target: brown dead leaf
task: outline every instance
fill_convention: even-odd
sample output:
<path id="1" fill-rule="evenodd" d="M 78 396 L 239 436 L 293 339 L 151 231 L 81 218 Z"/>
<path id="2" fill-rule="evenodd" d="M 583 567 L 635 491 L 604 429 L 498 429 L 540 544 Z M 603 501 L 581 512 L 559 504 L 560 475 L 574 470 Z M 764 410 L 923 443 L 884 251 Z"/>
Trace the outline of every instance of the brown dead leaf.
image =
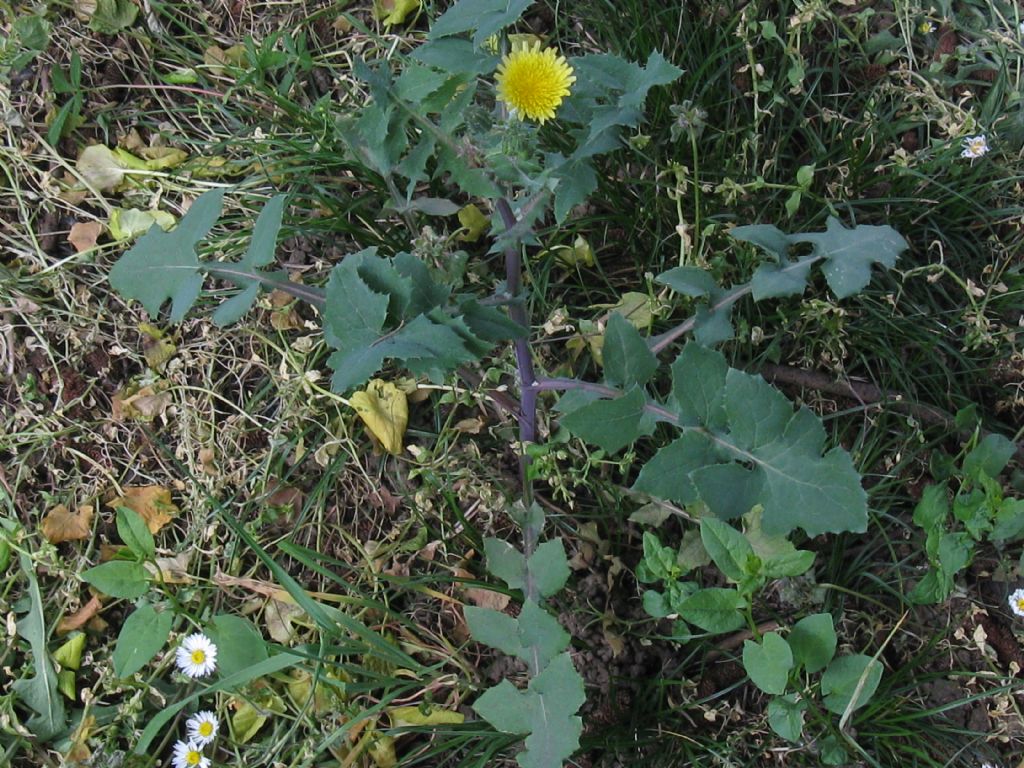
<path id="1" fill-rule="evenodd" d="M 73 0 L 73 6 L 75 14 L 79 21 L 86 22 L 90 21 L 97 9 L 98 4 L 98 0 Z"/>
<path id="2" fill-rule="evenodd" d="M 382 486 L 376 489 L 367 497 L 366 501 L 376 509 L 386 511 L 388 515 L 394 515 L 401 505 L 402 499 L 394 494 L 388 489 Z"/>
<path id="3" fill-rule="evenodd" d="M 303 609 L 294 603 L 271 599 L 267 599 L 264 615 L 264 623 L 272 639 L 281 644 L 290 644 L 294 638 L 296 630 L 292 623 L 294 619 L 304 615 Z"/>
<path id="4" fill-rule="evenodd" d="M 95 716 L 89 715 L 82 718 L 71 739 L 71 746 L 68 751 L 64 756 L 66 765 L 75 765 L 84 763 L 90 759 L 91 755 L 91 751 L 88 745 L 87 741 L 96 723 Z"/>
<path id="5" fill-rule="evenodd" d="M 182 552 L 172 557 L 157 557 L 154 562 L 143 563 L 146 570 L 153 575 L 154 580 L 166 584 L 192 584 L 192 578 L 188 571 L 190 557 L 188 552 Z"/>
<path id="6" fill-rule="evenodd" d="M 79 629 L 97 615 L 102 607 L 102 603 L 98 597 L 94 596 L 88 602 L 73 614 L 61 618 L 57 625 L 56 632 L 59 636 L 75 630 Z"/>
<path id="7" fill-rule="evenodd" d="M 65 505 L 61 504 L 50 510 L 40 522 L 41 531 L 47 540 L 54 544 L 58 544 L 62 542 L 88 539 L 91 534 L 91 523 L 94 512 L 94 507 L 90 505 L 82 505 L 72 514 Z"/>
<path id="8" fill-rule="evenodd" d="M 284 291 L 274 289 L 269 296 L 270 303 L 273 310 L 270 316 L 271 325 L 275 330 L 282 331 L 301 329 L 303 326 L 301 318 L 295 310 L 296 299 Z"/>
<path id="9" fill-rule="evenodd" d="M 484 421 L 478 417 L 473 417 L 460 420 L 454 426 L 455 430 L 463 433 L 476 435 L 479 434 L 484 426 Z"/>
<path id="10" fill-rule="evenodd" d="M 126 134 L 118 137 L 118 146 L 132 153 L 137 154 L 139 150 L 146 146 L 145 142 L 136 128 L 131 128 Z"/>
<path id="11" fill-rule="evenodd" d="M 625 649 L 625 643 L 621 635 L 615 632 L 612 628 L 615 624 L 615 617 L 613 613 L 609 612 L 602 617 L 602 632 L 605 640 L 611 649 L 613 658 L 616 658 L 622 654 Z"/>
<path id="12" fill-rule="evenodd" d="M 292 486 L 280 484 L 278 480 L 271 478 L 267 484 L 267 491 L 271 491 L 266 498 L 266 504 L 273 507 L 289 507 L 292 514 L 299 512 L 303 506 L 305 497 L 302 491 Z"/>
<path id="13" fill-rule="evenodd" d="M 155 485 L 131 486 L 124 488 L 124 496 L 115 499 L 107 504 L 108 507 L 115 508 L 125 506 L 139 514 L 146 522 L 151 533 L 157 533 L 169 522 L 179 514 L 179 509 L 172 503 L 170 491 L 162 486 Z"/>
<path id="14" fill-rule="evenodd" d="M 161 387 L 159 382 L 158 385 L 141 387 L 133 392 L 129 388 L 116 393 L 112 399 L 112 417 L 114 421 L 122 422 L 127 420 L 150 421 L 164 413 L 173 403 L 173 398 L 170 392 L 166 391 L 166 383 Z"/>
<path id="15" fill-rule="evenodd" d="M 98 222 L 92 221 L 90 222 L 77 222 L 72 225 L 68 238 L 68 242 L 75 248 L 76 252 L 80 253 L 96 246 L 97 239 L 102 232 L 103 226 Z"/>
<path id="16" fill-rule="evenodd" d="M 211 476 L 217 476 L 219 472 L 216 462 L 216 455 L 214 450 L 210 448 L 204 448 L 199 450 L 198 455 L 198 460 L 204 474 Z"/>
<path id="17" fill-rule="evenodd" d="M 467 587 L 463 590 L 467 600 L 476 606 L 501 611 L 507 607 L 511 598 L 505 594 L 491 590 L 474 587 Z M 458 579 L 472 579 L 476 578 L 468 571 L 458 567 L 453 570 L 453 575 Z"/>
<path id="18" fill-rule="evenodd" d="M 132 551 L 128 547 L 119 544 L 105 543 L 100 543 L 100 563 L 104 563 L 121 557 L 123 553 Z"/>

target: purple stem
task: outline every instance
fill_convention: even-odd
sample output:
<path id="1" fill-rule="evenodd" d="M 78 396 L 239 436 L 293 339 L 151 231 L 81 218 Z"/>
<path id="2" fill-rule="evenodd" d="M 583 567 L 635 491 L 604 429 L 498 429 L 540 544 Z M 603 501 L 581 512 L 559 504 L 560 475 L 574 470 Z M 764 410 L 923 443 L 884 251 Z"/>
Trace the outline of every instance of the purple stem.
<path id="1" fill-rule="evenodd" d="M 520 384 L 521 398 L 519 413 L 520 441 L 520 476 L 524 501 L 528 507 L 532 500 L 532 487 L 528 477 L 530 458 L 526 451 L 526 445 L 536 442 L 537 395 L 539 390 L 535 388 L 536 380 L 529 340 L 529 320 L 524 302 L 514 300 L 520 297 L 522 282 L 522 256 L 519 248 L 511 246 L 504 248 L 507 292 L 512 300 L 508 305 L 510 319 L 527 329 L 527 335 L 514 341 L 514 348 Z M 506 198 L 499 198 L 495 204 L 507 232 L 516 225 L 517 220 Z"/>
<path id="2" fill-rule="evenodd" d="M 571 378 L 553 378 L 543 377 L 535 381 L 532 388 L 535 392 L 548 391 L 564 391 L 576 389 L 593 392 L 608 398 L 615 398 L 621 396 L 622 391 L 599 384 Z M 674 424 L 678 425 L 679 419 L 678 415 L 659 405 L 652 403 L 646 403 L 644 409 L 659 419 Z"/>

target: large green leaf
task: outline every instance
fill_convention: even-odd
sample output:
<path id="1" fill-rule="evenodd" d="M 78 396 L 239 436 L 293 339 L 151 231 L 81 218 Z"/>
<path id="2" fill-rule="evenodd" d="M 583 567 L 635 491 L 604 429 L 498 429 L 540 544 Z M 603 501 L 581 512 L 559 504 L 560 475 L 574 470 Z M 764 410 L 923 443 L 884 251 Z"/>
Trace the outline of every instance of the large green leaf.
<path id="1" fill-rule="evenodd" d="M 813 255 L 824 257 L 828 261 L 822 268 L 830 287 L 839 299 L 845 298 L 862 290 L 870 282 L 872 264 L 876 263 L 888 268 L 894 267 L 899 254 L 908 248 L 906 240 L 890 226 L 859 225 L 849 230 L 833 217 L 828 217 L 825 233 L 811 233 L 791 236 L 794 242 L 807 242 L 813 245 Z"/>
<path id="2" fill-rule="evenodd" d="M 531 664 L 534 669 L 543 669 L 554 657 L 565 649 L 569 642 L 569 636 L 551 614 L 531 600 L 526 600 L 519 617 L 514 618 L 495 610 L 473 606 L 465 606 L 464 613 L 467 624 L 474 639 Z"/>
<path id="3" fill-rule="evenodd" d="M 686 344 L 671 366 L 672 376 L 671 400 L 678 410 L 681 420 L 686 424 L 700 424 L 712 429 L 721 428 L 725 423 L 726 415 L 723 405 L 723 396 L 729 367 L 721 354 L 698 344 Z"/>
<path id="4" fill-rule="evenodd" d="M 245 272 L 252 272 L 274 261 L 277 238 L 281 225 L 285 199 L 284 195 L 277 195 L 265 204 L 257 219 L 249 247 L 244 257 L 230 266 L 241 274 L 231 279 L 242 289 L 239 293 L 222 303 L 212 315 L 212 319 L 217 325 L 224 326 L 236 322 L 249 310 L 260 292 L 261 281 L 243 276 Z"/>
<path id="5" fill-rule="evenodd" d="M 169 610 L 157 611 L 150 603 L 143 603 L 136 608 L 125 621 L 118 635 L 113 655 L 114 673 L 121 678 L 130 676 L 141 669 L 166 645 L 173 623 L 173 612 Z"/>
<path id="6" fill-rule="evenodd" d="M 609 452 L 614 453 L 642 436 L 651 434 L 654 424 L 649 420 L 644 418 L 647 399 L 642 390 L 638 386 L 620 397 L 609 400 L 598 400 L 573 411 L 562 419 L 562 425 L 574 434 L 587 441 L 592 442 Z"/>
<path id="7" fill-rule="evenodd" d="M 821 689 L 825 706 L 831 712 L 842 715 L 848 710 L 854 710 L 867 704 L 876 691 L 882 676 L 883 668 L 880 662 L 863 654 L 838 657 L 832 661 L 822 676 Z"/>
<path id="8" fill-rule="evenodd" d="M 652 51 L 645 65 L 626 61 L 617 56 L 606 54 L 591 54 L 570 60 L 577 79 L 572 94 L 563 106 L 561 116 L 568 121 L 582 126 L 571 133 L 578 144 L 570 160 L 578 160 L 609 151 L 619 146 L 620 127 L 636 125 L 643 119 L 643 105 L 651 88 L 674 82 L 683 72 L 670 63 L 657 51 Z"/>
<path id="9" fill-rule="evenodd" d="M 724 392 L 724 400 L 731 438 L 746 450 L 756 449 L 767 445 L 782 435 L 793 414 L 792 404 L 783 395 L 760 376 L 751 375 L 732 368 L 727 374 Z"/>
<path id="10" fill-rule="evenodd" d="M 627 389 L 646 384 L 658 369 L 658 361 L 635 327 L 616 311 L 611 316 L 607 324 L 602 351 L 606 383 L 612 386 Z"/>
<path id="11" fill-rule="evenodd" d="M 170 322 L 180 322 L 199 296 L 203 281 L 199 260 L 195 248 L 217 221 L 222 208 L 223 190 L 217 189 L 205 193 L 196 200 L 186 214 L 172 231 L 165 232 L 155 225 L 125 254 L 112 267 L 109 278 L 112 286 L 123 296 L 140 301 L 151 316 L 156 316 L 165 301 L 172 300 Z"/>
<path id="12" fill-rule="evenodd" d="M 696 428 L 686 431 L 677 439 L 657 452 L 642 468 L 632 490 L 646 493 L 684 505 L 697 501 L 699 497 L 695 486 L 690 477 L 691 473 L 718 461 L 713 442 L 708 435 Z"/>
<path id="13" fill-rule="evenodd" d="M 699 298 L 712 296 L 719 292 L 719 287 L 708 271 L 696 267 L 680 266 L 662 273 L 656 277 L 656 281 L 668 286 L 677 292 L 690 297 Z"/>
<path id="14" fill-rule="evenodd" d="M 808 673 L 815 673 L 825 668 L 833 658 L 837 645 L 837 638 L 831 614 L 821 613 L 805 617 L 796 624 L 790 634 L 788 640 L 793 653 L 795 664 L 803 666 Z"/>
<path id="15" fill-rule="evenodd" d="M 751 680 L 759 689 L 768 694 L 777 695 L 784 693 L 787 686 L 789 672 L 794 666 L 793 655 L 787 642 L 777 632 L 767 632 L 759 643 L 748 640 L 744 641 L 742 658 L 744 667 Z"/>
<path id="16" fill-rule="evenodd" d="M 579 737 L 582 731 L 582 721 L 575 713 L 585 700 L 582 678 L 575 669 L 569 653 L 564 653 L 551 661 L 544 671 L 532 679 L 526 691 L 520 691 L 506 680 L 482 694 L 472 706 L 479 715 L 499 731 L 520 735 L 529 734 L 525 742 L 526 750 L 517 756 L 517 761 L 522 768 L 560 768 L 564 762 L 579 746 Z"/>
<path id="17" fill-rule="evenodd" d="M 776 264 L 762 265 L 755 273 L 751 286 L 755 300 L 776 296 L 794 295 L 803 292 L 812 265 L 815 261 L 823 260 L 822 270 L 829 285 L 838 298 L 845 298 L 862 290 L 870 282 L 872 264 L 879 264 L 887 268 L 894 267 L 898 256 L 909 247 L 903 237 L 890 226 L 859 225 L 849 229 L 843 226 L 839 220 L 829 216 L 825 232 L 787 234 L 772 225 L 753 225 L 734 228 L 730 233 L 733 238 L 755 244 L 768 251 Z M 793 262 L 786 257 L 792 245 L 808 242 L 812 247 L 811 256 Z"/>
<path id="18" fill-rule="evenodd" d="M 767 712 L 769 725 L 775 733 L 787 740 L 793 742 L 798 742 L 802 734 L 804 712 L 807 708 L 807 702 L 803 700 L 797 701 L 796 693 L 783 696 L 774 696 L 769 702 Z"/>
<path id="19" fill-rule="evenodd" d="M 492 35 L 517 21 L 534 0 L 460 0 L 435 21 L 430 32 L 430 39 L 434 40 L 468 31 L 473 31 L 473 47 L 478 48 Z"/>
<path id="20" fill-rule="evenodd" d="M 701 539 L 708 554 L 725 576 L 735 582 L 741 581 L 748 572 L 748 562 L 754 554 L 752 547 L 743 535 L 729 524 L 712 517 L 703 517 L 700 522 L 700 531 Z"/>
<path id="21" fill-rule="evenodd" d="M 473 361 L 488 353 L 496 341 L 520 336 L 526 331 L 495 310 L 464 299 L 467 315 L 450 314 L 448 289 L 434 281 L 423 263 L 409 254 L 401 253 L 391 259 L 378 256 L 374 247 L 347 256 L 332 272 L 328 282 L 323 313 L 326 340 L 336 349 L 328 361 L 334 372 L 332 387 L 341 392 L 363 383 L 381 368 L 387 358 L 402 361 L 412 374 L 438 379 L 464 363 Z M 462 309 L 462 303 L 456 305 L 456 313 Z"/>
<path id="22" fill-rule="evenodd" d="M 722 633 L 732 631 L 743 625 L 744 619 L 740 611 L 747 606 L 744 599 L 735 589 L 707 588 L 698 591 L 684 600 L 679 607 L 680 615 L 687 621 L 711 633 Z"/>
<path id="23" fill-rule="evenodd" d="M 486 537 L 484 541 L 484 552 L 488 571 L 504 581 L 512 589 L 522 589 L 525 585 L 526 560 L 523 554 L 506 541 L 492 537 Z"/>
<path id="24" fill-rule="evenodd" d="M 217 666 L 220 677 L 229 677 L 242 672 L 268 659 L 267 645 L 261 634 L 251 622 L 242 617 L 229 614 L 220 614 L 213 617 L 206 628 L 206 633 L 218 648 Z"/>
<path id="25" fill-rule="evenodd" d="M 118 560 L 113 560 L 88 569 L 81 573 L 81 578 L 101 592 L 112 597 L 128 599 L 134 599 L 145 593 L 148 587 L 148 575 L 141 562 Z"/>
<path id="26" fill-rule="evenodd" d="M 1016 443 L 1001 435 L 993 433 L 986 436 L 965 458 L 963 464 L 964 474 L 970 477 L 977 477 L 979 472 L 984 472 L 989 478 L 997 478 L 1014 454 L 1016 450 Z"/>
<path id="27" fill-rule="evenodd" d="M 475 76 L 493 71 L 498 61 L 497 57 L 475 47 L 470 40 L 449 37 L 433 39 L 415 48 L 410 55 L 413 59 L 449 72 L 464 74 Z"/>
<path id="28" fill-rule="evenodd" d="M 530 578 L 535 585 L 538 593 L 543 597 L 549 597 L 560 591 L 567 581 L 570 574 L 570 570 L 563 543 L 561 538 L 555 538 L 540 544 L 528 560 L 528 569 Z"/>
<path id="29" fill-rule="evenodd" d="M 678 413 L 677 423 L 684 435 L 655 454 L 640 471 L 633 488 L 684 505 L 703 500 L 718 517 L 729 518 L 744 514 L 758 504 L 763 507 L 760 524 L 768 536 L 785 534 L 799 527 L 812 536 L 827 532 L 864 531 L 867 523 L 866 496 L 848 453 L 837 447 L 822 455 L 827 435 L 819 419 L 805 407 L 794 412 L 790 401 L 760 377 L 729 368 L 721 354 L 692 343 L 685 346 L 673 366 L 673 390 L 668 404 Z M 576 423 L 573 419 L 570 429 L 578 434 L 601 438 L 615 444 L 615 428 L 603 423 Z M 781 573 L 808 567 L 812 558 L 794 554 L 772 566 Z M 605 401 L 596 401 L 573 412 L 572 417 L 590 408 L 595 414 Z M 639 407 L 635 389 L 632 407 Z"/>

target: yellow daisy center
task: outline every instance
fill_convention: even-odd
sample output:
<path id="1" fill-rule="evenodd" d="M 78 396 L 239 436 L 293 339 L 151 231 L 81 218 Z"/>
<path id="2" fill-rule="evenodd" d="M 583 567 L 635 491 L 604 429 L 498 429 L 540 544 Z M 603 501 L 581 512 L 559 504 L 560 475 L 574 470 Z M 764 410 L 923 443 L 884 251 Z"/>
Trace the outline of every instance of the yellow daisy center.
<path id="1" fill-rule="evenodd" d="M 555 111 L 570 92 L 570 87 L 576 80 L 571 67 L 564 58 L 551 48 L 541 49 L 538 42 L 531 47 L 516 49 L 505 56 L 499 65 L 496 76 L 498 98 L 514 111 L 515 116 L 532 119 L 542 124 L 555 116 Z"/>
<path id="2" fill-rule="evenodd" d="M 1024 597 L 1019 597 L 1021 598 L 1017 598 L 1016 603 L 1017 609 L 1021 611 L 1024 611 Z"/>
<path id="3" fill-rule="evenodd" d="M 187 754 L 186 759 L 186 763 L 191 766 L 199 765 L 201 761 L 201 753 L 196 750 L 190 750 Z"/>
<path id="4" fill-rule="evenodd" d="M 204 721 L 199 725 L 198 730 L 199 734 L 204 737 L 210 737 L 213 732 L 213 724 L 209 721 Z"/>
<path id="5" fill-rule="evenodd" d="M 191 652 L 190 658 L 193 664 L 200 665 L 206 662 L 206 654 L 204 650 L 200 649 L 196 649 Z"/>

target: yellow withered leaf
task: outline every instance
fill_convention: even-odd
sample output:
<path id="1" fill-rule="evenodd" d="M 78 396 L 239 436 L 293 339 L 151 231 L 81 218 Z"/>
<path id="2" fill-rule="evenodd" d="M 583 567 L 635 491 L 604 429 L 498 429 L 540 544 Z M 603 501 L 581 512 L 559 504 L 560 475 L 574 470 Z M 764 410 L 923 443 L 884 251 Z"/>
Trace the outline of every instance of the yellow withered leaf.
<path id="1" fill-rule="evenodd" d="M 596 261 L 593 248 L 585 238 L 577 235 L 572 246 L 558 246 L 551 249 L 559 265 L 566 268 L 591 268 L 595 266 Z"/>
<path id="2" fill-rule="evenodd" d="M 350 399 L 350 403 L 373 436 L 377 439 L 385 450 L 393 455 L 399 455 L 403 448 L 403 439 L 408 423 L 408 403 L 406 393 L 392 383 L 379 379 L 374 379 L 369 382 L 365 390 L 354 392 Z"/>
<path id="3" fill-rule="evenodd" d="M 170 147 L 143 147 L 138 150 L 138 154 L 144 159 L 148 170 L 156 171 L 175 168 L 187 160 L 188 154 L 182 149 Z"/>
<path id="4" fill-rule="evenodd" d="M 138 328 L 143 337 L 143 353 L 149 367 L 156 372 L 162 372 L 167 362 L 174 356 L 177 351 L 176 345 L 166 334 L 157 327 L 148 323 L 139 323 Z"/>
<path id="5" fill-rule="evenodd" d="M 75 165 L 77 172 L 88 185 L 101 192 L 112 190 L 124 180 L 126 166 L 122 159 L 117 157 L 109 148 L 103 145 L 92 145 L 85 148 L 81 153 Z"/>
<path id="6" fill-rule="evenodd" d="M 458 219 L 464 230 L 456 237 L 460 241 L 474 243 L 490 228 L 490 221 L 476 205 L 471 203 L 465 206 L 458 211 Z"/>
<path id="7" fill-rule="evenodd" d="M 157 224 L 162 230 L 167 231 L 174 227 L 176 220 L 174 216 L 168 212 L 157 210 L 141 210 L 128 208 L 116 207 L 111 210 L 108 225 L 111 236 L 118 242 L 125 242 L 136 238 L 144 234 L 151 228 L 153 224 Z"/>
<path id="8" fill-rule="evenodd" d="M 64 669 L 77 671 L 80 667 L 82 654 L 86 643 L 86 633 L 78 632 L 71 635 L 68 640 L 53 653 L 53 657 Z"/>
<path id="9" fill-rule="evenodd" d="M 94 509 L 91 505 L 80 506 L 75 512 L 71 512 L 65 505 L 61 504 L 51 509 L 41 521 L 40 526 L 43 534 L 48 541 L 55 544 L 68 541 L 87 539 L 91 534 L 91 525 Z"/>
<path id="10" fill-rule="evenodd" d="M 454 724 L 462 724 L 465 720 L 465 716 L 461 713 L 449 710 L 437 705 L 428 705 L 425 712 L 422 706 L 413 706 L 393 707 L 387 711 L 393 727 L 424 726 Z"/>
<path id="11" fill-rule="evenodd" d="M 140 515 L 146 522 L 151 533 L 156 533 L 179 514 L 179 509 L 172 503 L 170 491 L 166 488 L 156 485 L 130 486 L 124 488 L 124 495 L 109 502 L 107 506 L 115 509 L 121 506 L 127 507 Z"/>
<path id="12" fill-rule="evenodd" d="M 373 7 L 374 18 L 383 22 L 387 27 L 403 23 L 410 14 L 419 10 L 421 4 L 420 0 L 374 0 Z"/>

